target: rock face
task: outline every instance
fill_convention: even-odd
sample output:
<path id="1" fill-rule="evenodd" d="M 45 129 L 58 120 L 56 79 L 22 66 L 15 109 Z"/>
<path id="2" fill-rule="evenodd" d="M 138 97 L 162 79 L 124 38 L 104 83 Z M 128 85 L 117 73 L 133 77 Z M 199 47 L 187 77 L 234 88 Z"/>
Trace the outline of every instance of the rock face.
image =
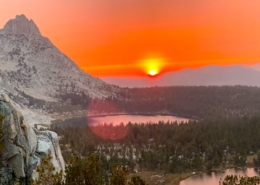
<path id="1" fill-rule="evenodd" d="M 0 112 L 5 118 L 3 122 L 3 128 L 5 133 L 4 139 L 5 149 L 3 158 L 4 166 L 1 171 L 2 175 L 1 179 L 0 184 L 8 184 L 8 180 L 10 183 L 20 180 L 21 178 L 24 184 L 30 184 L 29 180 L 32 176 L 36 177 L 37 175 L 35 171 L 36 166 L 40 164 L 42 158 L 46 157 L 49 153 L 53 157 L 51 161 L 55 168 L 56 173 L 57 172 L 65 169 L 64 161 L 59 147 L 58 138 L 57 134 L 53 132 L 49 131 L 38 131 L 37 129 L 30 127 L 20 112 L 15 109 L 10 100 L 8 96 L 2 94 L 0 97 Z"/>

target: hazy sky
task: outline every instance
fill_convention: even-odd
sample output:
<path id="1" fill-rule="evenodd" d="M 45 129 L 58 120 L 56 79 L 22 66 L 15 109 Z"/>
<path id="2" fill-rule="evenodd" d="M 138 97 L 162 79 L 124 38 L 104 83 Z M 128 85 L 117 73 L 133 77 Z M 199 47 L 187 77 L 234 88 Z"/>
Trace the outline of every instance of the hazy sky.
<path id="1" fill-rule="evenodd" d="M 89 73 L 96 76 L 137 75 L 144 75 L 149 61 L 156 59 L 155 66 L 161 62 L 160 71 L 173 71 L 188 67 L 194 68 L 209 64 L 219 64 L 224 65 L 244 63 L 249 65 L 260 62 L 260 0 L 254 0 L 133 0 L 0 0 L 0 27 L 3 27 L 6 22 L 18 14 L 24 14 L 35 22 L 43 35 L 49 38 L 58 48 Z"/>

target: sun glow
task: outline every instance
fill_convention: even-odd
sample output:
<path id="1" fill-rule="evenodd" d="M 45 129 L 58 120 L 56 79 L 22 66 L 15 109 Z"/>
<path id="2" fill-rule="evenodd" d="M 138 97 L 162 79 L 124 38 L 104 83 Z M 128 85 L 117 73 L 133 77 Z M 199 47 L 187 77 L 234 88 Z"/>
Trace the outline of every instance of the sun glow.
<path id="1" fill-rule="evenodd" d="M 150 57 L 152 58 L 147 58 L 140 61 L 141 66 L 145 73 L 151 76 L 155 76 L 159 74 L 160 74 L 161 70 L 164 68 L 165 64 L 165 60 L 162 58 L 154 57 Z"/>

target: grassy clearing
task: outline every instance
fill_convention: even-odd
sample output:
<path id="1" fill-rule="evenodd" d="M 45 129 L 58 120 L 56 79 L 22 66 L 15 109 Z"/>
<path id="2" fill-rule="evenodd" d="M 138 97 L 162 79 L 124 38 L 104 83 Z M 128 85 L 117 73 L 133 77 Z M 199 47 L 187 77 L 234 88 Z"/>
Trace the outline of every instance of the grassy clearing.
<path id="1" fill-rule="evenodd" d="M 150 185 L 178 185 L 180 181 L 185 179 L 193 175 L 191 174 L 186 173 L 180 174 L 165 174 L 161 172 L 146 171 L 142 171 L 134 174 L 130 174 L 129 176 L 129 180 L 133 175 L 137 175 L 139 176 L 143 179 Z"/>
<path id="2" fill-rule="evenodd" d="M 129 176 L 129 181 L 133 175 L 138 175 L 148 183 L 148 185 L 179 185 L 180 181 L 181 181 L 190 177 L 190 176 L 206 173 L 206 171 L 195 172 L 197 173 L 195 174 L 190 173 L 186 173 L 170 174 L 172 173 L 164 174 L 163 172 L 149 171 L 140 171 L 142 172 L 134 173 L 135 174 L 131 173 Z M 211 171 L 222 171 L 227 169 L 237 167 L 234 165 L 226 165 L 225 167 L 221 166 L 220 166 L 217 168 L 212 169 Z M 253 155 L 252 159 L 253 161 L 253 157 L 254 157 Z"/>

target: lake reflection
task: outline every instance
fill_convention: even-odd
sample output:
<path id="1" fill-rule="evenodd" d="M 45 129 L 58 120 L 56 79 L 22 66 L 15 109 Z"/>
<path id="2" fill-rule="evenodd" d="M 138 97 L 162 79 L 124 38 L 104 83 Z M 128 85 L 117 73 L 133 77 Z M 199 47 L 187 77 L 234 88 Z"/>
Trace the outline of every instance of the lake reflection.
<path id="1" fill-rule="evenodd" d="M 164 121 L 164 123 L 169 122 L 167 121 L 173 122 L 177 121 L 177 123 L 186 122 L 190 121 L 189 120 L 189 119 L 179 117 L 164 115 L 122 115 L 113 115 L 109 116 L 92 116 L 88 117 L 88 123 L 93 124 L 102 124 L 106 123 L 108 124 L 113 123 L 113 125 L 119 125 L 120 123 L 124 123 L 125 125 L 129 123 L 129 121 L 132 123 L 148 123 L 146 122 L 153 123 L 157 123 L 160 121 Z"/>
<path id="2" fill-rule="evenodd" d="M 219 183 L 220 179 L 224 179 L 226 175 L 239 175 L 244 176 L 246 175 L 250 177 L 257 176 L 259 176 L 260 174 L 260 173 L 254 170 L 254 168 L 250 168 L 243 170 L 231 169 L 225 170 L 225 173 L 219 172 L 213 172 L 208 174 L 206 173 L 201 174 L 193 176 L 185 180 L 180 182 L 180 185 L 219 185 Z"/>

